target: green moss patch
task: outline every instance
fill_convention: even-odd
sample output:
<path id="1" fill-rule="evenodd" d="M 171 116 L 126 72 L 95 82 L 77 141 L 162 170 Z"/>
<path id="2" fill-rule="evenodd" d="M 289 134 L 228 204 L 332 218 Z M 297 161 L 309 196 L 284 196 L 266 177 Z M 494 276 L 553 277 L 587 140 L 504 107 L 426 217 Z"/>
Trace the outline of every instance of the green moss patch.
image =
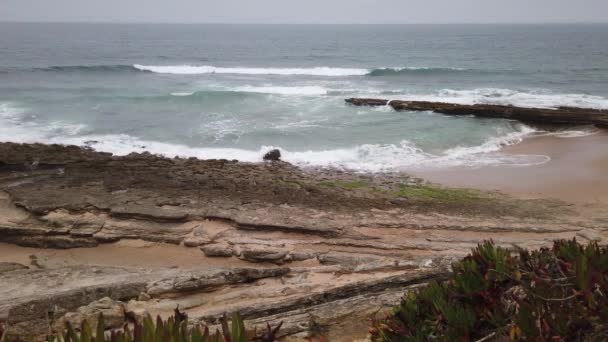
<path id="1" fill-rule="evenodd" d="M 484 199 L 489 199 L 488 195 L 479 191 L 468 189 L 460 189 L 448 188 L 431 185 L 417 185 L 413 186 L 401 185 L 399 189 L 395 194 L 396 196 L 411 199 L 447 202 L 469 202 Z"/>

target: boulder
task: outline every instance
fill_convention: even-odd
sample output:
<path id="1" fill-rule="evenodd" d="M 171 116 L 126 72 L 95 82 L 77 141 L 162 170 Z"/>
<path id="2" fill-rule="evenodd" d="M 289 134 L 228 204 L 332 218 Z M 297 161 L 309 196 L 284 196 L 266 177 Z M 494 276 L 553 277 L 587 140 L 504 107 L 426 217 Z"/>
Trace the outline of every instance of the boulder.
<path id="1" fill-rule="evenodd" d="M 281 153 L 280 150 L 276 149 L 273 149 L 268 152 L 263 156 L 263 160 L 266 161 L 280 161 L 281 157 Z"/>

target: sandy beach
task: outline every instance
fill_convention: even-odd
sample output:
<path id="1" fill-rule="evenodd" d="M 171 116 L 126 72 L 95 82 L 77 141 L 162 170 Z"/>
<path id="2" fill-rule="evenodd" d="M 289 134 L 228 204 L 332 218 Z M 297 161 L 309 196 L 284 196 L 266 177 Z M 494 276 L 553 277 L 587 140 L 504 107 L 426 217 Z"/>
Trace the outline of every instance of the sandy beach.
<path id="1" fill-rule="evenodd" d="M 547 135 L 542 135 L 528 138 L 519 144 L 507 147 L 502 152 L 509 154 L 532 154 L 549 156 L 551 160 L 541 165 L 512 167 L 508 166 L 491 166 L 474 169 L 460 168 L 433 170 L 413 171 L 412 174 L 430 181 L 454 187 L 464 187 L 488 190 L 496 190 L 522 198 L 556 198 L 567 202 L 603 204 L 608 203 L 608 132 L 600 131 L 595 134 L 582 137 L 563 137 Z"/>

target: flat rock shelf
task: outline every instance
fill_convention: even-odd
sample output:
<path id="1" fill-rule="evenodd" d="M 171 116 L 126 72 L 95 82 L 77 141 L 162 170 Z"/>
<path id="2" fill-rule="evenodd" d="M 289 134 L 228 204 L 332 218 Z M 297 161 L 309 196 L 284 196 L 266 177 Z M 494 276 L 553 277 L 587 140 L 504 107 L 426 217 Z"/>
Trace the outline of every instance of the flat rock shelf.
<path id="1" fill-rule="evenodd" d="M 473 115 L 477 117 L 510 119 L 536 125 L 570 125 L 574 126 L 583 125 L 594 125 L 601 128 L 608 128 L 608 110 L 572 107 L 542 108 L 532 108 L 503 105 L 479 104 L 469 105 L 437 102 L 419 101 L 410 101 L 364 98 L 351 98 L 344 100 L 348 103 L 357 106 L 389 106 L 398 111 L 429 111 L 449 115 Z"/>

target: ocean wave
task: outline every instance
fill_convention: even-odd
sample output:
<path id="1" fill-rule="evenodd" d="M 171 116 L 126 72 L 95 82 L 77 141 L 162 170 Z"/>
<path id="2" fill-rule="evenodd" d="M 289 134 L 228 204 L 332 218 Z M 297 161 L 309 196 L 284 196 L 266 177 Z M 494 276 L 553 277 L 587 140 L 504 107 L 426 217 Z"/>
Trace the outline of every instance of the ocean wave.
<path id="1" fill-rule="evenodd" d="M 397 76 L 411 74 L 425 75 L 438 74 L 462 73 L 469 72 L 487 73 L 486 71 L 469 69 L 464 68 L 446 67 L 402 67 L 398 68 L 379 68 L 369 71 L 367 75 L 372 76 Z"/>
<path id="2" fill-rule="evenodd" d="M 5 66 L 0 68 L 0 74 L 25 71 L 58 72 L 81 72 L 85 73 L 102 72 L 106 73 L 115 72 L 144 72 L 181 75 L 214 74 L 269 75 L 293 75 L 339 77 L 356 76 L 382 77 L 416 75 L 423 76 L 461 74 L 490 75 L 502 74 L 509 75 L 527 75 L 537 73 L 546 74 L 569 73 L 577 74 L 595 72 L 604 72 L 608 69 L 604 68 L 547 69 L 526 70 L 522 69 L 483 69 L 439 66 L 439 67 L 414 66 L 394 67 L 330 67 L 326 66 L 304 67 L 222 67 L 210 65 L 153 65 L 131 64 L 85 65 L 61 65 L 27 68 Z"/>
<path id="3" fill-rule="evenodd" d="M 232 159 L 247 162 L 261 162 L 263 154 L 271 149 L 278 148 L 282 153 L 282 160 L 304 167 L 329 167 L 368 172 L 385 172 L 407 170 L 423 168 L 437 168 L 462 166 L 474 168 L 483 166 L 496 165 L 528 166 L 541 164 L 547 162 L 551 158 L 541 155 L 516 155 L 497 153 L 499 146 L 503 146 L 513 142 L 513 137 L 497 138 L 479 147 L 464 147 L 448 150 L 440 154 L 432 154 L 425 152 L 405 139 L 398 144 L 365 144 L 351 148 L 311 151 L 290 151 L 277 146 L 262 146 L 256 150 L 248 150 L 232 148 L 197 148 L 184 145 L 142 140 L 126 135 L 105 135 L 103 136 L 69 137 L 64 142 L 73 144 L 81 145 L 86 141 L 96 141 L 97 143 L 89 145 L 97 150 L 123 155 L 133 152 L 142 152 L 146 151 L 168 156 L 196 157 L 202 159 Z"/>
<path id="4" fill-rule="evenodd" d="M 584 128 L 582 127 L 577 129 L 568 129 L 556 131 L 540 131 L 535 135 L 540 136 L 551 136 L 561 138 L 580 138 L 595 135 L 601 132 L 600 129 L 593 127 L 588 127 Z"/>
<path id="5" fill-rule="evenodd" d="M 173 92 L 171 93 L 170 94 L 170 95 L 175 96 L 190 96 L 194 94 L 196 92 Z"/>
<path id="6" fill-rule="evenodd" d="M 88 141 L 91 147 L 100 151 L 110 152 L 119 155 L 125 155 L 132 152 L 149 152 L 167 156 L 196 157 L 200 159 L 222 159 L 237 160 L 245 162 L 261 162 L 263 154 L 274 147 L 282 151 L 283 160 L 304 167 L 331 167 L 366 172 L 384 172 L 408 170 L 424 168 L 437 168 L 462 166 L 473 168 L 484 166 L 497 165 L 525 166 L 542 164 L 550 160 L 548 156 L 538 155 L 518 155 L 504 154 L 496 152 L 496 146 L 503 145 L 499 142 L 500 138 L 481 147 L 460 148 L 448 150 L 440 154 L 427 153 L 405 139 L 398 144 L 366 144 L 350 148 L 309 151 L 290 151 L 277 146 L 263 146 L 255 150 L 250 150 L 231 148 L 200 148 L 177 144 L 143 140 L 127 135 L 91 135 L 79 137 L 66 137 L 62 139 L 62 143 L 81 145 Z M 511 141 L 512 137 L 507 137 L 506 141 Z M 92 145 L 89 141 L 96 141 Z"/>
<path id="7" fill-rule="evenodd" d="M 318 66 L 314 67 L 222 67 L 207 65 L 145 65 L 139 64 L 125 65 L 118 64 L 114 65 L 64 65 L 37 67 L 29 70 L 47 72 L 145 72 L 164 74 L 186 75 L 209 74 L 273 75 L 293 75 L 339 77 L 352 76 L 389 76 L 409 74 L 430 74 L 476 72 L 490 72 L 478 70 L 446 67 L 397 67 L 391 68 L 387 67 L 373 68 L 337 67 Z M 0 72 L 7 73 L 26 70 L 21 68 L 1 67 Z"/>
<path id="8" fill-rule="evenodd" d="M 273 67 L 269 68 L 253 67 L 220 67 L 212 66 L 172 65 L 158 66 L 134 64 L 133 67 L 138 70 L 164 74 L 190 75 L 203 74 L 232 74 L 255 75 L 296 75 L 319 76 L 335 77 L 346 76 L 370 76 L 374 77 L 383 76 L 392 76 L 410 74 L 437 74 L 454 73 L 475 72 L 484 73 L 489 71 L 447 67 L 422 67 L 370 68 L 324 67 L 294 68 L 279 68 Z"/>
<path id="9" fill-rule="evenodd" d="M 487 104 L 512 105 L 524 107 L 553 108 L 563 106 L 587 108 L 608 109 L 608 98 L 600 96 L 584 94 L 556 94 L 547 90 L 537 89 L 522 91 L 518 90 L 495 88 L 481 88 L 466 90 L 442 89 L 432 93 L 408 93 L 403 90 L 386 90 L 370 88 L 328 88 L 320 86 L 283 86 L 265 85 L 261 86 L 243 85 L 244 86 L 211 88 L 195 91 L 171 92 L 171 96 L 210 96 L 214 94 L 219 96 L 240 93 L 288 95 L 313 96 L 354 96 L 373 97 L 383 96 L 403 100 L 442 102 L 462 104 Z"/>
<path id="10" fill-rule="evenodd" d="M 14 123 L 19 121 L 20 116 L 25 112 L 25 109 L 17 106 L 9 101 L 4 103 L 0 103 L 0 118 L 4 121 L 10 122 Z"/>
<path id="11" fill-rule="evenodd" d="M 164 74 L 188 75 L 205 74 L 232 74 L 255 75 L 297 75 L 320 76 L 336 77 L 343 76 L 364 76 L 370 71 L 366 69 L 352 68 L 317 67 L 305 68 L 267 68 L 245 67 L 227 67 L 205 66 L 178 65 L 168 66 L 155 66 L 135 64 L 132 66 L 138 70 Z"/>
<path id="12" fill-rule="evenodd" d="M 461 104 L 486 104 L 509 105 L 524 107 L 549 108 L 556 108 L 562 106 L 586 108 L 608 109 L 608 98 L 600 96 L 584 94 L 558 94 L 542 89 L 535 89 L 523 91 L 517 90 L 497 88 L 479 88 L 466 90 L 443 89 L 431 94 L 405 94 L 392 96 L 392 99 L 422 101 L 443 102 Z"/>
<path id="13" fill-rule="evenodd" d="M 508 133 L 503 135 L 492 137 L 487 140 L 481 145 L 470 147 L 463 147 L 459 146 L 449 149 L 444 152 L 446 158 L 452 158 L 457 159 L 463 156 L 496 152 L 500 151 L 504 147 L 521 143 L 525 137 L 527 137 L 537 132 L 537 130 L 531 127 L 521 124 L 519 124 L 516 131 Z"/>
<path id="14" fill-rule="evenodd" d="M 51 72 L 101 72 L 105 73 L 114 72 L 134 72 L 141 71 L 130 65 L 68 65 L 64 66 L 52 66 L 37 68 L 33 69 L 36 71 Z"/>
<path id="15" fill-rule="evenodd" d="M 76 123 L 69 123 L 61 121 L 53 121 L 44 125 L 40 125 L 30 119 L 36 117 L 27 113 L 27 109 L 11 102 L 0 103 L 0 141 L 9 141 L 22 143 L 37 142 L 48 142 L 49 139 L 57 139 L 57 137 L 70 137 L 85 133 L 87 129 L 87 125 Z"/>

